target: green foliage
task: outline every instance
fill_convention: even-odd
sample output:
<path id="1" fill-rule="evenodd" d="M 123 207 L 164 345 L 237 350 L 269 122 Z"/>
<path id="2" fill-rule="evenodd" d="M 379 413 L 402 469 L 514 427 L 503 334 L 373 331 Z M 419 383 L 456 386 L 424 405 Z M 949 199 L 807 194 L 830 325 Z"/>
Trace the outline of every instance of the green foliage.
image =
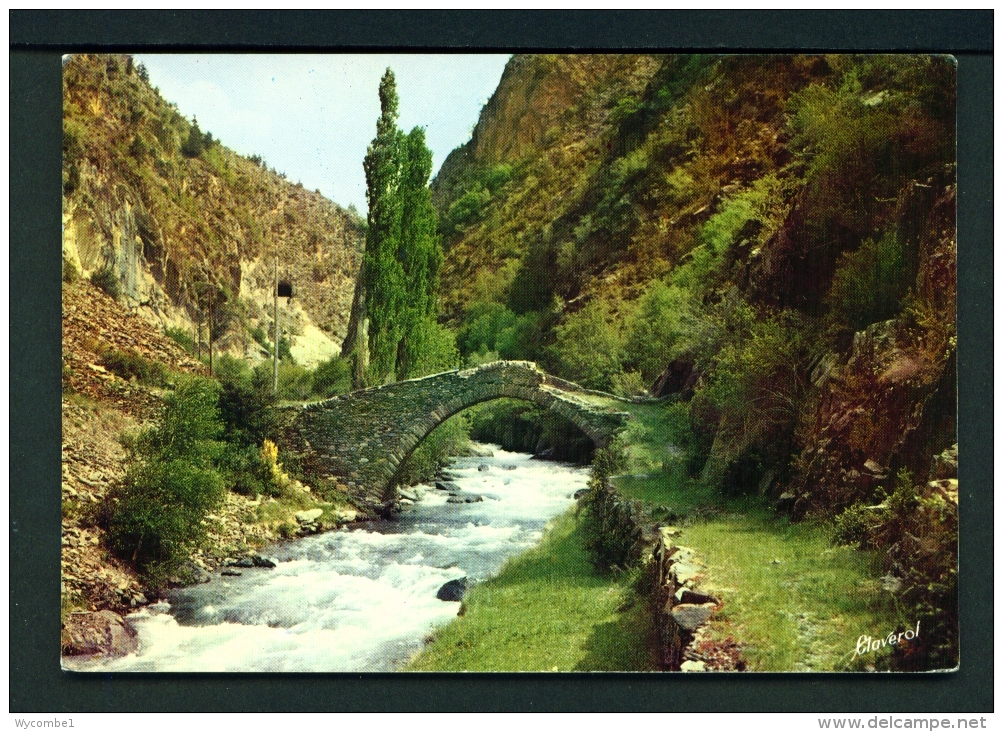
<path id="1" fill-rule="evenodd" d="M 157 425 L 141 433 L 134 446 L 135 461 L 121 484 L 112 491 L 107 520 L 109 544 L 117 554 L 134 562 L 139 570 L 154 584 L 161 584 L 187 557 L 190 551 L 206 542 L 205 517 L 221 505 L 225 490 L 223 479 L 215 467 L 224 447 L 217 439 L 223 430 L 217 407 L 219 388 L 215 382 L 194 377 L 180 379 L 175 391 L 166 397 L 164 411 Z"/>
<path id="2" fill-rule="evenodd" d="M 413 326 L 407 339 L 407 348 L 409 355 L 403 360 L 402 369 L 399 373 L 400 378 L 415 378 L 456 368 L 460 365 L 460 357 L 453 333 L 430 317 L 424 317 Z"/>
<path id="3" fill-rule="evenodd" d="M 642 545 L 642 513 L 640 505 L 635 501 L 624 498 L 610 483 L 609 478 L 626 468 L 626 457 L 621 448 L 614 446 L 596 451 L 588 491 L 581 500 L 580 509 L 584 548 L 597 571 L 607 571 L 615 569 L 627 569 L 639 560 Z"/>
<path id="4" fill-rule="evenodd" d="M 314 371 L 312 385 L 313 393 L 321 397 L 327 398 L 350 391 L 352 386 L 351 373 L 351 365 L 349 360 L 335 356 L 319 364 Z"/>
<path id="5" fill-rule="evenodd" d="M 278 394 L 281 399 L 296 401 L 302 401 L 308 399 L 313 393 L 313 371 L 288 360 L 280 361 L 278 369 Z"/>
<path id="6" fill-rule="evenodd" d="M 102 363 L 108 370 L 124 379 L 130 380 L 134 378 L 141 383 L 156 386 L 164 386 L 167 382 L 167 367 L 160 362 L 148 360 L 135 351 L 125 351 L 113 349 L 102 354 Z"/>
<path id="7" fill-rule="evenodd" d="M 478 352 L 497 351 L 497 343 L 500 333 L 507 328 L 513 327 L 516 322 L 516 315 L 503 304 L 492 302 L 479 302 L 471 305 L 467 311 L 464 324 L 458 333 L 456 339 L 461 354 L 465 357 Z"/>
<path id="8" fill-rule="evenodd" d="M 196 118 L 195 118 L 190 129 L 187 137 L 181 148 L 181 152 L 185 157 L 192 158 L 200 156 L 205 149 L 212 144 L 212 138 L 210 133 L 203 134 L 200 129 Z"/>
<path id="9" fill-rule="evenodd" d="M 165 335 L 179 345 L 189 354 L 194 354 L 196 349 L 196 345 L 192 336 L 186 329 L 178 327 L 168 327 L 165 331 Z"/>
<path id="10" fill-rule="evenodd" d="M 860 331 L 868 325 L 894 317 L 899 311 L 914 274 L 904 260 L 904 248 L 898 236 L 893 231 L 878 240 L 868 239 L 854 252 L 845 252 L 839 262 L 833 278 L 828 300 L 835 321 Z"/>
<path id="11" fill-rule="evenodd" d="M 106 265 L 92 274 L 90 280 L 93 284 L 114 299 L 118 299 L 121 295 L 121 284 L 114 267 L 110 265 Z"/>
<path id="12" fill-rule="evenodd" d="M 629 322 L 629 328 L 624 350 L 624 361 L 638 369 L 648 384 L 664 370 L 667 364 L 687 350 L 690 335 L 695 331 L 697 313 L 690 293 L 681 287 L 668 285 L 659 280 L 654 280 L 648 286 Z"/>
<path id="13" fill-rule="evenodd" d="M 446 218 L 447 231 L 461 231 L 480 220 L 482 212 L 491 199 L 491 192 L 482 185 L 478 185 L 467 191 L 449 206 Z"/>
<path id="14" fill-rule="evenodd" d="M 218 361 L 216 376 L 222 384 L 218 402 L 221 421 L 224 427 L 223 436 L 226 441 L 241 448 L 260 448 L 264 440 L 274 438 L 276 429 L 275 419 L 271 408 L 275 403 L 270 370 L 267 364 L 252 370 L 243 361 L 223 355 Z"/>
<path id="15" fill-rule="evenodd" d="M 604 301 L 598 300 L 590 303 L 579 312 L 568 316 L 564 323 L 556 328 L 556 342 L 553 348 L 562 375 L 586 387 L 610 391 L 613 386 L 613 378 L 622 371 L 622 357 L 623 339 L 622 330 L 613 323 L 608 305 Z"/>
<path id="16" fill-rule="evenodd" d="M 433 480 L 438 472 L 445 468 L 452 456 L 463 454 L 469 443 L 469 422 L 465 414 L 460 414 L 442 423 L 426 437 L 402 463 L 395 478 L 398 485 L 412 485 Z"/>
<path id="17" fill-rule="evenodd" d="M 901 582 L 895 591 L 900 629 L 911 628 L 919 620 L 921 632 L 917 640 L 899 649 L 887 660 L 891 668 L 902 670 L 922 670 L 954 668 L 958 661 L 958 612 L 957 601 L 958 519 L 956 493 L 952 499 L 938 484 L 917 485 L 911 474 L 904 469 L 899 471 L 892 492 L 881 504 L 869 507 L 855 504 L 836 519 L 835 542 L 885 550 L 884 564 L 887 571 Z"/>
<path id="18" fill-rule="evenodd" d="M 369 209 L 363 271 L 366 313 L 369 319 L 369 382 L 378 384 L 395 378 L 414 375 L 442 359 L 443 353 L 422 353 L 424 347 L 445 348 L 444 340 L 430 323 L 435 311 L 435 295 L 442 256 L 435 214 L 427 184 L 432 164 L 423 129 L 415 128 L 406 136 L 397 128 L 398 100 L 393 72 L 388 68 L 380 84 L 381 115 L 377 123 L 377 134 L 370 146 L 364 161 Z"/>

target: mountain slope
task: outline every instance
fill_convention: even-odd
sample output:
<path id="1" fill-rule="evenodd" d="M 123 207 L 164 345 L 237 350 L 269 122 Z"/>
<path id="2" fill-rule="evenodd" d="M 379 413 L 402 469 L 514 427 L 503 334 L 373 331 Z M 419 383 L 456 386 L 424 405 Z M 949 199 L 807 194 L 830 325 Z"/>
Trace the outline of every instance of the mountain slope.
<path id="1" fill-rule="evenodd" d="M 283 325 L 293 337 L 293 355 L 309 364 L 334 354 L 345 333 L 352 294 L 361 259 L 363 236 L 358 218 L 254 160 L 237 155 L 188 121 L 145 80 L 145 72 L 126 56 L 73 56 L 64 66 L 63 256 L 67 266 L 87 276 L 108 268 L 120 285 L 122 301 L 151 321 L 193 333 L 197 319 L 206 326 L 212 309 L 213 337 L 221 349 L 253 357 L 262 353 L 250 334 L 256 329 L 271 335 L 271 295 L 276 253 L 280 278 L 293 282 L 296 291 Z"/>

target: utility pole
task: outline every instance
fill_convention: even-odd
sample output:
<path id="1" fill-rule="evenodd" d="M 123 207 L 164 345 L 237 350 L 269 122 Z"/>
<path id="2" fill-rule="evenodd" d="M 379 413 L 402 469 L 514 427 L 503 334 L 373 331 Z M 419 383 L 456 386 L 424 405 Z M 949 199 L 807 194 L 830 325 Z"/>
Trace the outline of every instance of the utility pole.
<path id="1" fill-rule="evenodd" d="M 279 339 L 278 304 L 278 252 L 276 243 L 275 253 L 274 268 L 273 297 L 273 315 L 274 327 L 273 350 L 273 391 L 277 396 L 278 390 L 278 361 Z"/>

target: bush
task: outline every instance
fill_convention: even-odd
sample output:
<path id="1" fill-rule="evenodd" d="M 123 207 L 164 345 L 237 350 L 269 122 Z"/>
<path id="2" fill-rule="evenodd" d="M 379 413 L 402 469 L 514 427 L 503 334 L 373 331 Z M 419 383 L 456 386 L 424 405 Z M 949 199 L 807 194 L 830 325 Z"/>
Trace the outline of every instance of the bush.
<path id="1" fill-rule="evenodd" d="M 195 354 L 196 346 L 194 339 L 185 329 L 178 327 L 170 327 L 165 330 L 165 335 L 179 345 L 189 354 Z"/>
<path id="2" fill-rule="evenodd" d="M 221 505 L 225 494 L 224 482 L 215 467 L 224 447 L 217 440 L 222 430 L 217 407 L 218 387 L 214 381 L 186 376 L 166 399 L 164 411 L 156 426 L 141 433 L 133 448 L 135 462 L 129 469 L 123 482 L 112 491 L 106 520 L 110 547 L 120 556 L 134 562 L 138 570 L 154 585 L 159 585 L 187 559 L 191 551 L 207 541 L 206 516 Z"/>
<path id="3" fill-rule="evenodd" d="M 322 397 L 327 398 L 350 391 L 352 386 L 351 371 L 351 366 L 348 360 L 336 356 L 318 365 L 314 371 L 312 383 L 313 393 Z"/>
<path id="4" fill-rule="evenodd" d="M 901 303 L 914 276 L 910 268 L 904 265 L 904 249 L 900 240 L 893 231 L 878 240 L 868 239 L 856 251 L 843 254 L 834 274 L 828 300 L 835 320 L 856 330 L 861 330 L 871 324 L 892 318 L 899 312 Z"/>
<path id="5" fill-rule="evenodd" d="M 608 305 L 602 301 L 594 301 L 578 312 L 569 316 L 565 322 L 556 328 L 556 342 L 553 348 L 562 375 L 589 388 L 609 391 L 613 385 L 613 377 L 622 371 L 621 356 L 623 341 L 621 330 L 612 323 Z"/>
<path id="6" fill-rule="evenodd" d="M 398 377 L 402 379 L 414 378 L 445 371 L 459 367 L 460 357 L 453 333 L 430 317 L 426 317 L 417 323 L 405 345 L 405 359 Z"/>
<path id="7" fill-rule="evenodd" d="M 276 427 L 275 418 L 271 408 L 276 400 L 272 387 L 271 375 L 267 368 L 259 368 L 252 371 L 242 362 L 237 362 L 240 366 L 229 365 L 226 358 L 221 358 L 217 376 L 221 382 L 218 406 L 223 428 L 223 439 L 241 448 L 250 447 L 259 448 L 265 439 L 273 438 Z"/>
<path id="8" fill-rule="evenodd" d="M 623 470 L 626 461 L 623 452 L 616 447 L 596 451 L 588 490 L 579 507 L 584 545 L 593 566 L 599 571 L 630 568 L 639 559 L 642 546 L 642 510 L 636 502 L 626 499 L 615 490 L 609 480 L 610 476 Z"/>
<path id="9" fill-rule="evenodd" d="M 121 295 L 121 285 L 117 275 L 114 269 L 111 265 L 107 265 L 102 268 L 91 275 L 90 280 L 93 284 L 114 299 L 118 299 Z"/>
<path id="10" fill-rule="evenodd" d="M 133 378 L 142 383 L 155 386 L 164 386 L 167 382 L 168 371 L 165 365 L 156 361 L 150 361 L 134 351 L 125 351 L 113 349 L 103 354 L 102 363 L 108 370 L 122 378 L 129 380 Z"/>

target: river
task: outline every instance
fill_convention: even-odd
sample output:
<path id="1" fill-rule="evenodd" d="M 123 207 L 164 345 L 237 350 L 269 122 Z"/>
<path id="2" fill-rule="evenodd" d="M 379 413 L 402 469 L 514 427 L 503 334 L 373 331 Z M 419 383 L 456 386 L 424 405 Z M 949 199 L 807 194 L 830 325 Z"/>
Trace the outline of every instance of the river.
<path id="1" fill-rule="evenodd" d="M 493 456 L 458 458 L 449 469 L 450 478 L 461 490 L 459 496 L 483 496 L 479 503 L 448 503 L 447 493 L 432 486 L 418 486 L 419 500 L 403 509 L 397 521 L 373 523 L 364 528 L 342 529 L 269 547 L 261 553 L 278 564 L 274 569 L 242 569 L 240 577 L 215 577 L 211 583 L 172 591 L 167 599 L 130 615 L 126 621 L 138 631 L 139 652 L 118 659 L 98 661 L 63 659 L 66 667 L 82 671 L 233 672 L 397 671 L 421 649 L 425 636 L 457 615 L 461 603 L 438 600 L 435 595 L 444 582 L 465 577 L 479 582 L 497 573 L 506 560 L 539 543 L 547 522 L 573 505 L 573 493 L 587 483 L 587 469 L 532 459 L 527 455 L 492 448 Z"/>

